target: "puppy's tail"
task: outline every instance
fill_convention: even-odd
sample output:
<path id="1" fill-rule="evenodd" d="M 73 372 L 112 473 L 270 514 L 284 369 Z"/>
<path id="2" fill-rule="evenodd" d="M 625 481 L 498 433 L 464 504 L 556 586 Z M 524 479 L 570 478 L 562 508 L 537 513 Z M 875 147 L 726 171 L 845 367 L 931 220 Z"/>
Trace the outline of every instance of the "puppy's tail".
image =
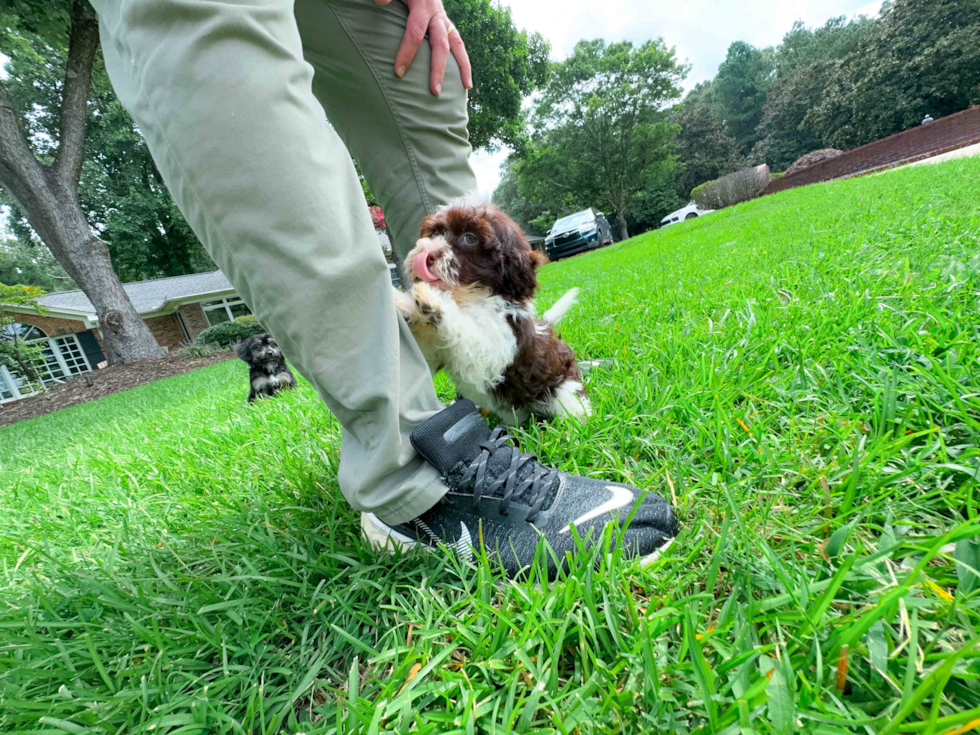
<path id="1" fill-rule="evenodd" d="M 576 303 L 579 290 L 578 288 L 573 288 L 568 291 L 549 309 L 542 315 L 541 320 L 547 324 L 552 326 L 556 326 L 572 307 Z"/>

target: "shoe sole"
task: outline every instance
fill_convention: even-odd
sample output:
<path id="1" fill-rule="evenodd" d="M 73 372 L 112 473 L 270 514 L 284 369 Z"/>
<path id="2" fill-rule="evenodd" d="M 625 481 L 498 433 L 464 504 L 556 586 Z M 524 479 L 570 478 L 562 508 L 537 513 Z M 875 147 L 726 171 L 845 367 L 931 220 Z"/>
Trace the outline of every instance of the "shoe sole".
<path id="1" fill-rule="evenodd" d="M 424 545 L 396 531 L 380 520 L 375 514 L 362 512 L 360 516 L 360 523 L 363 536 L 375 550 L 392 553 L 396 546 L 405 550 Z"/>
<path id="2" fill-rule="evenodd" d="M 363 536 L 375 550 L 392 554 L 396 546 L 404 550 L 420 546 L 431 551 L 431 546 L 412 539 L 394 530 L 378 518 L 375 514 L 362 512 L 360 524 Z M 671 538 L 654 552 L 641 558 L 639 562 L 641 567 L 645 567 L 655 562 L 672 544 L 675 539 Z"/>

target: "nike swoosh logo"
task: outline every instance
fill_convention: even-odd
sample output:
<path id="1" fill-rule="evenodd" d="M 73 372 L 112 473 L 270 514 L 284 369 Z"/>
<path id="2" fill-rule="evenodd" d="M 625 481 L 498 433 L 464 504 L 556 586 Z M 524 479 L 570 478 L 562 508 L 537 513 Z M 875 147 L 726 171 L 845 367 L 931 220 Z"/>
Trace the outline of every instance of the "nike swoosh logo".
<path id="1" fill-rule="evenodd" d="M 561 529 L 558 533 L 569 533 L 572 525 L 580 525 L 588 521 L 621 508 L 627 505 L 633 501 L 634 496 L 632 492 L 626 488 L 615 486 L 606 486 L 606 490 L 610 491 L 613 495 L 612 499 L 601 505 L 596 507 L 574 520 L 566 527 Z"/>
<path id="2" fill-rule="evenodd" d="M 454 545 L 459 555 L 467 562 L 472 561 L 474 553 L 473 550 L 474 547 L 471 535 L 467 526 L 461 520 L 461 533 L 460 537 Z"/>

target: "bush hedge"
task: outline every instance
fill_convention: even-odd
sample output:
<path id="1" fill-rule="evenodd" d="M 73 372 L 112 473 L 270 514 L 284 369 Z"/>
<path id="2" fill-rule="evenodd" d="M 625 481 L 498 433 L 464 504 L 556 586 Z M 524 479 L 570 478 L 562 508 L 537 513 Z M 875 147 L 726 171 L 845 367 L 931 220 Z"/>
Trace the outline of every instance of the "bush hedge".
<path id="1" fill-rule="evenodd" d="M 237 321 L 220 323 L 204 330 L 198 334 L 195 341 L 199 345 L 215 344 L 225 347 L 266 331 L 263 326 L 256 321 L 244 323 Z"/>
<path id="2" fill-rule="evenodd" d="M 764 164 L 756 167 L 744 169 L 703 184 L 692 190 L 692 197 L 698 206 L 703 209 L 721 209 L 757 197 L 766 187 L 770 181 L 770 174 L 769 167 Z"/>
<path id="3" fill-rule="evenodd" d="M 252 324 L 257 322 L 256 316 L 252 314 L 248 314 L 236 317 L 235 316 L 234 322 L 241 324 Z"/>
<path id="4" fill-rule="evenodd" d="M 691 192 L 690 197 L 694 202 L 700 206 L 702 201 L 704 201 L 704 191 L 707 186 L 713 182 L 711 180 L 695 187 Z"/>
<path id="5" fill-rule="evenodd" d="M 204 345 L 194 344 L 190 344 L 181 348 L 181 352 L 187 356 L 199 358 L 204 357 L 209 357 L 222 351 L 222 348 L 215 344 L 208 344 Z"/>

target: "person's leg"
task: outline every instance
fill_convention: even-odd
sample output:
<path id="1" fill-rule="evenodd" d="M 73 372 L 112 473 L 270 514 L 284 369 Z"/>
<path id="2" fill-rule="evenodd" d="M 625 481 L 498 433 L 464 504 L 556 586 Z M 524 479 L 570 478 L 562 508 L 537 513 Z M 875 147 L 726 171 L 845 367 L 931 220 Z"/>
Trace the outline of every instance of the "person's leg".
<path id="1" fill-rule="evenodd" d="M 397 317 L 389 276 L 349 155 L 312 94 L 312 69 L 305 63 L 291 0 L 92 0 L 99 14 L 106 68 L 121 101 L 137 121 L 171 193 L 212 257 L 302 374 L 310 380 L 344 428 L 339 480 L 343 493 L 354 508 L 397 522 L 416 516 L 437 502 L 447 491 L 436 470 L 418 457 L 408 438 L 412 428 L 442 408 L 435 395 L 428 369 L 406 325 Z"/>
<path id="2" fill-rule="evenodd" d="M 396 251 L 403 258 L 417 241 L 422 218 L 450 200 L 475 191 L 477 183 L 470 165 L 465 92 L 456 60 L 450 55 L 441 93 L 437 98 L 429 89 L 430 44 L 423 43 L 412 66 L 401 79 L 394 74 L 393 62 L 406 28 L 408 9 L 399 1 L 382 8 L 366 0 L 297 0 L 295 11 L 306 58 L 315 68 L 313 88 L 329 119 L 358 162 L 381 205 L 392 234 Z"/>

